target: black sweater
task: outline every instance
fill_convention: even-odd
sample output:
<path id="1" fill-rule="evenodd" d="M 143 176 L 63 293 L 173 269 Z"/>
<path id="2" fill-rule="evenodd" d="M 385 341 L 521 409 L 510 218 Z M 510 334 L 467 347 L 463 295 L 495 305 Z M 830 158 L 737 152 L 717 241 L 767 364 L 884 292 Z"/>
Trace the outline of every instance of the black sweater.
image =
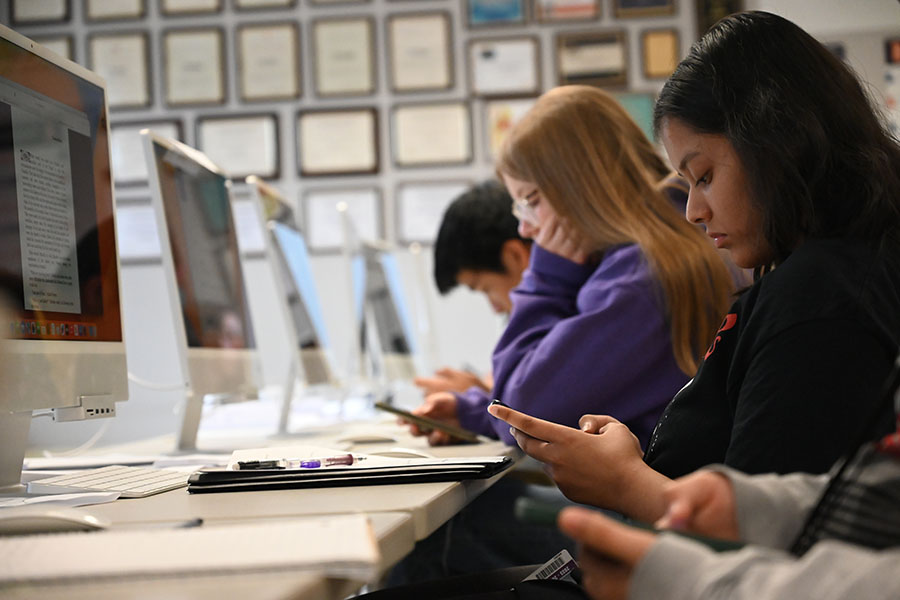
<path id="1" fill-rule="evenodd" d="M 825 472 L 849 447 L 865 425 L 871 439 L 892 429 L 892 406 L 879 406 L 879 392 L 900 347 L 900 247 L 844 240 L 814 240 L 802 245 L 775 270 L 761 278 L 734 303 L 693 380 L 675 396 L 658 422 L 644 458 L 650 466 L 669 477 L 678 477 L 710 463 L 722 463 L 749 473 Z"/>

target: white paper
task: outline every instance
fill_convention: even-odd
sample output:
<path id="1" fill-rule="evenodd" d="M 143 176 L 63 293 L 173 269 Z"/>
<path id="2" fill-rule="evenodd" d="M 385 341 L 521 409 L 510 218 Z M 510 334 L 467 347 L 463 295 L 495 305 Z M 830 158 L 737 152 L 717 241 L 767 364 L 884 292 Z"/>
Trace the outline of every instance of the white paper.
<path id="1" fill-rule="evenodd" d="M 137 106 L 149 104 L 150 100 L 147 72 L 146 38 L 142 35 L 122 35 L 96 36 L 90 40 L 91 63 L 92 69 L 104 78 L 107 84 L 107 96 L 110 107 L 125 106 Z"/>
<path id="2" fill-rule="evenodd" d="M 16 22 L 37 21 L 44 21 L 63 20 L 66 16 L 66 4 L 65 0 L 14 0 L 14 9 L 13 14 Z"/>
<path id="3" fill-rule="evenodd" d="M 295 0 L 235 0 L 235 5 L 240 8 L 274 7 L 277 6 L 290 6 Z"/>
<path id="4" fill-rule="evenodd" d="M 267 177 L 275 176 L 278 170 L 277 153 L 276 123 L 274 116 L 266 115 L 255 117 L 201 119 L 198 126 L 198 137 L 200 141 L 200 149 L 214 163 L 231 178 L 242 178 L 248 175 Z"/>
<path id="5" fill-rule="evenodd" d="M 560 70 L 565 76 L 586 75 L 602 75 L 619 73 L 625 69 L 625 58 L 623 45 L 617 42 L 606 43 L 598 42 L 590 44 L 582 44 L 565 47 L 560 49 Z"/>
<path id="6" fill-rule="evenodd" d="M 174 104 L 221 102 L 224 98 L 224 86 L 222 68 L 222 44 L 221 33 L 217 30 L 209 31 L 171 32 L 164 37 L 166 64 L 166 78 L 167 102 Z"/>
<path id="7" fill-rule="evenodd" d="M 374 65 L 371 54 L 372 50 L 372 26 L 370 21 L 365 19 L 349 20 L 321 21 L 316 23 L 313 30 L 314 36 L 316 68 L 315 72 L 317 93 L 324 95 L 343 94 L 359 94 L 368 92 L 374 89 Z"/>
<path id="8" fill-rule="evenodd" d="M 372 111 L 339 111 L 324 113 L 308 113 L 300 115 L 298 122 L 300 146 L 300 163 L 302 171 L 315 174 L 338 173 L 351 171 L 362 172 L 375 170 L 377 163 L 377 153 L 375 141 L 375 116 Z"/>
<path id="9" fill-rule="evenodd" d="M 394 118 L 396 148 L 396 162 L 401 165 L 410 165 L 434 163 L 455 163 L 468 161 L 470 157 L 470 128 L 467 104 L 450 104 L 421 105 L 397 107 Z"/>
<path id="10" fill-rule="evenodd" d="M 480 94 L 508 94 L 528 92 L 537 92 L 540 86 L 538 79 L 537 65 L 538 61 L 536 40 L 531 38 L 505 40 L 481 40 L 473 42 L 470 46 L 470 58 L 473 77 L 473 91 Z"/>
<path id="11" fill-rule="evenodd" d="M 94 19 L 98 19 L 122 17 L 136 17 L 141 14 L 144 0 L 88 0 L 87 7 L 88 18 Z"/>
<path id="12" fill-rule="evenodd" d="M 297 30 L 290 24 L 283 25 L 267 25 L 259 27 L 247 27 L 240 30 L 239 37 L 241 64 L 241 91 L 243 98 L 250 100 L 263 99 L 292 98 L 300 94 L 297 37 Z"/>
<path id="13" fill-rule="evenodd" d="M 162 4 L 163 12 L 170 13 L 195 12 L 209 12 L 217 10 L 219 8 L 221 0 L 162 0 Z"/>
<path id="14" fill-rule="evenodd" d="M 450 86 L 452 78 L 448 53 L 448 24 L 443 14 L 436 15 L 403 17 L 391 19 L 390 52 L 394 87 L 399 90 L 405 90 L 445 88 Z"/>

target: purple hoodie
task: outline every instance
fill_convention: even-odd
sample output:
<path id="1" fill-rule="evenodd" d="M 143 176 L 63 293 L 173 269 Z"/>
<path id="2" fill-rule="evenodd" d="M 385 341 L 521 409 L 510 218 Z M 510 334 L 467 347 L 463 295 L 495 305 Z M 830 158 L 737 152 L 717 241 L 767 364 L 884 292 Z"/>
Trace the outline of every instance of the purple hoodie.
<path id="1" fill-rule="evenodd" d="M 534 245 L 530 265 L 519 287 L 512 293 L 514 307 L 507 327 L 493 353 L 494 390 L 492 396 L 476 387 L 458 395 L 458 416 L 463 427 L 515 445 L 507 424 L 490 416 L 485 409 L 494 397 L 511 407 L 536 417 L 574 427 L 583 414 L 608 414 L 628 425 L 644 447 L 660 414 L 674 395 L 690 379 L 676 365 L 665 314 L 663 295 L 639 247 L 635 243 L 608 248 L 599 264 L 579 265 Z"/>

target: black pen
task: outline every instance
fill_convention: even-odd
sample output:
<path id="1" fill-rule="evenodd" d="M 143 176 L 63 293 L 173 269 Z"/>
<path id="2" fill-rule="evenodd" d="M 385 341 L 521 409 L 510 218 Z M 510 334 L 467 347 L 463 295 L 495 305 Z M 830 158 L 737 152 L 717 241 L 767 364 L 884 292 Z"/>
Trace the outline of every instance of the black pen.
<path id="1" fill-rule="evenodd" d="M 237 470 L 254 470 L 277 469 L 285 469 L 286 465 L 284 459 L 273 459 L 271 460 L 262 460 L 240 461 L 237 462 Z"/>

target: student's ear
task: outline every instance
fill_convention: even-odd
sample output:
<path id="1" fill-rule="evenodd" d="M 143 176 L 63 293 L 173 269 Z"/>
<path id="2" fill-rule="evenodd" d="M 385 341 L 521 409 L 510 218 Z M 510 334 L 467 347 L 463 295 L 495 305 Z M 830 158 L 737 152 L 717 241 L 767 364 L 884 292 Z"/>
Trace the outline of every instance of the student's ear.
<path id="1" fill-rule="evenodd" d="M 517 239 L 510 239 L 505 241 L 501 249 L 501 261 L 507 271 L 511 274 L 520 276 L 528 266 L 530 258 L 530 246 L 522 241 Z"/>

